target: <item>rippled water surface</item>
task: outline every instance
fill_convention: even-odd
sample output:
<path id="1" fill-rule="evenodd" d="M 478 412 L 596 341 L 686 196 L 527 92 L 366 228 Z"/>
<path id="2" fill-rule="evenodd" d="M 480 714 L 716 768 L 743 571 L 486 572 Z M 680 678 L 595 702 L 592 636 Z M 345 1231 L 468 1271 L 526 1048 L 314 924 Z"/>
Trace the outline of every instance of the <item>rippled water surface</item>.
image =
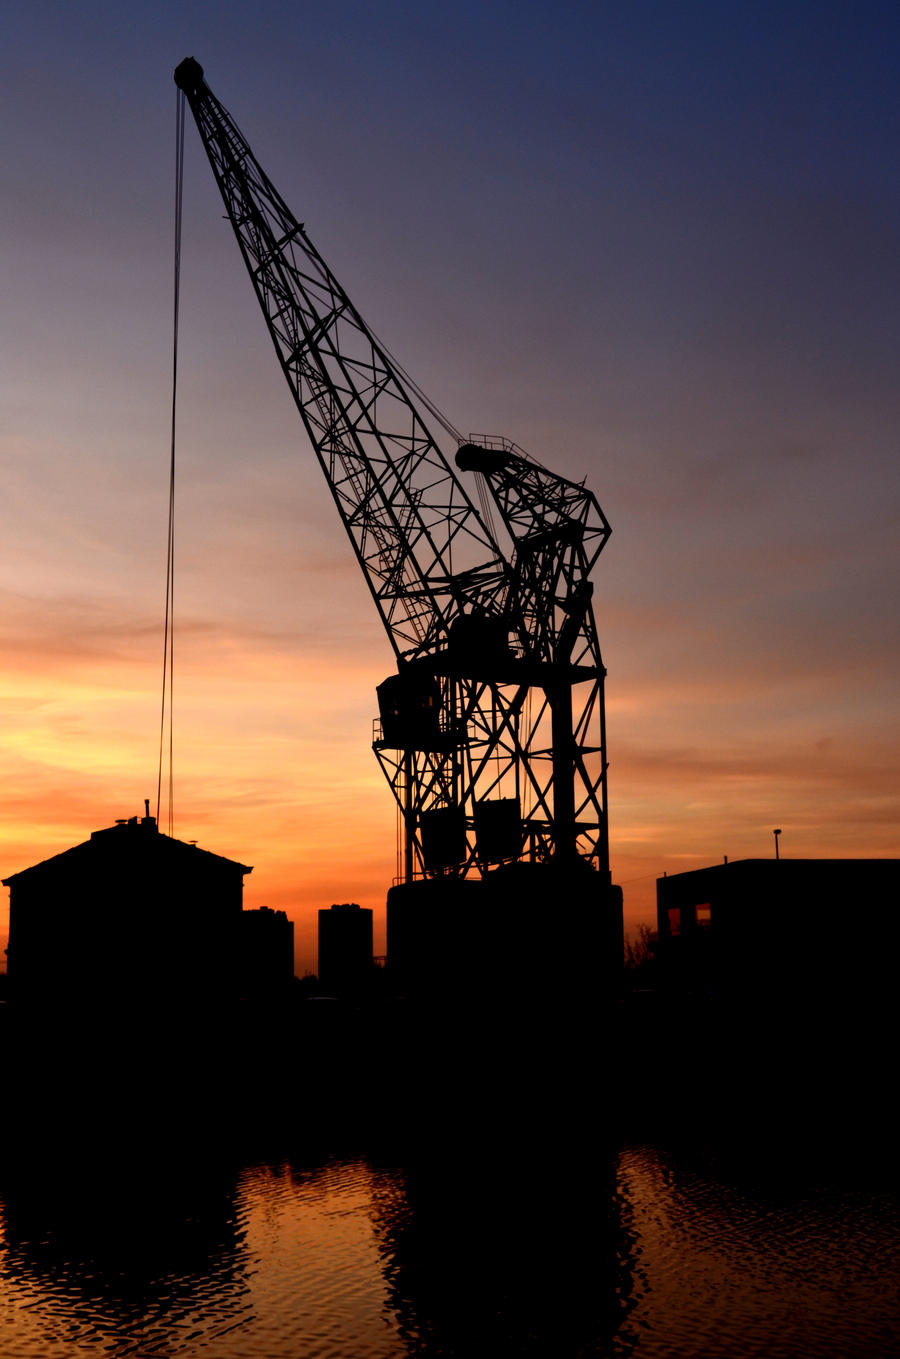
<path id="1" fill-rule="evenodd" d="M 4 1213 L 0 1268 L 4 1291 L 0 1316 L 0 1352 L 9 1359 L 79 1355 L 186 1355 L 208 1353 L 218 1356 L 346 1355 L 387 1356 L 405 1352 L 391 1310 L 373 1222 L 373 1197 L 392 1194 L 391 1179 L 360 1160 L 295 1170 L 288 1165 L 246 1167 L 236 1174 L 185 1173 L 177 1184 L 136 1187 L 127 1183 L 70 1185 L 49 1203 L 37 1187 L 36 1201 L 15 1195 Z"/>
<path id="2" fill-rule="evenodd" d="M 796 1188 L 790 1175 L 777 1183 L 732 1183 L 728 1177 L 676 1163 L 652 1148 L 628 1148 L 620 1158 L 620 1190 L 631 1221 L 634 1245 L 635 1306 L 627 1321 L 638 1356 L 667 1356 L 766 1356 L 770 1359 L 886 1359 L 900 1352 L 900 1314 L 897 1267 L 900 1225 L 896 1195 L 868 1190 L 835 1190 L 821 1184 Z"/>
<path id="3" fill-rule="evenodd" d="M 636 1356 L 662 1358 L 890 1359 L 898 1350 L 897 1256 L 900 1226 L 894 1193 L 800 1182 L 789 1172 L 774 1178 L 637 1143 L 588 1163 L 583 1153 L 571 1162 L 557 1152 L 519 1158 L 487 1137 L 481 1146 L 408 1165 L 364 1157 L 297 1156 L 264 1163 L 211 1161 L 201 1153 L 160 1163 L 96 1154 L 73 1162 L 33 1159 L 24 1167 L 5 1165 L 0 1191 L 0 1353 L 6 1359 L 210 1355 L 220 1359 L 364 1359 L 368 1356 Z"/>

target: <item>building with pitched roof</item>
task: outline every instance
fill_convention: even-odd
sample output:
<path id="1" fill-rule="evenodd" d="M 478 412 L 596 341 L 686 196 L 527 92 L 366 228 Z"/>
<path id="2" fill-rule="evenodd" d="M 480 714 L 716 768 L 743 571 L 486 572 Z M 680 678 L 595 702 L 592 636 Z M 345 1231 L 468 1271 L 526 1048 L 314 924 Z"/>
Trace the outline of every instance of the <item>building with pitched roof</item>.
<path id="1" fill-rule="evenodd" d="M 43 1010 L 105 1008 L 118 1012 L 182 1010 L 226 1005 L 238 995 L 243 879 L 251 868 L 160 832 L 147 804 L 145 814 L 92 833 L 88 840 L 3 880 L 10 890 L 8 980 L 10 999 L 16 1004 Z"/>

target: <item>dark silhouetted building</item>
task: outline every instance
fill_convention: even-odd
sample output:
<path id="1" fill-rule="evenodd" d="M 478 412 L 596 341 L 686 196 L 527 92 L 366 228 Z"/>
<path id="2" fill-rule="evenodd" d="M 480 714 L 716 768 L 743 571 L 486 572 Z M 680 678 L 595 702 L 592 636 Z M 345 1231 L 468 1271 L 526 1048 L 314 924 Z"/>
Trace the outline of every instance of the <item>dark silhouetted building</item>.
<path id="1" fill-rule="evenodd" d="M 257 1000 L 271 1000 L 283 997 L 289 989 L 294 977 L 294 925 L 284 912 L 263 906 L 257 909 L 243 911 L 241 918 L 240 957 L 240 987 L 242 995 Z"/>
<path id="2" fill-rule="evenodd" d="M 232 1001 L 237 995 L 243 880 L 251 868 L 161 833 L 149 814 L 134 818 L 93 833 L 89 840 L 4 880 L 10 891 L 10 924 L 8 956 L 10 999 L 39 1009 L 108 1007 L 112 1023 L 117 1012 L 212 1007 Z"/>
<path id="3" fill-rule="evenodd" d="M 793 1000 L 868 1005 L 895 989 L 900 911 L 900 859 L 780 859 L 733 861 L 657 879 L 658 947 L 661 970 L 671 987 L 759 1005 Z"/>
<path id="4" fill-rule="evenodd" d="M 353 903 L 343 903 L 320 909 L 318 913 L 318 975 L 321 986 L 336 992 L 352 991 L 364 985 L 371 975 L 373 964 L 373 911 Z"/>

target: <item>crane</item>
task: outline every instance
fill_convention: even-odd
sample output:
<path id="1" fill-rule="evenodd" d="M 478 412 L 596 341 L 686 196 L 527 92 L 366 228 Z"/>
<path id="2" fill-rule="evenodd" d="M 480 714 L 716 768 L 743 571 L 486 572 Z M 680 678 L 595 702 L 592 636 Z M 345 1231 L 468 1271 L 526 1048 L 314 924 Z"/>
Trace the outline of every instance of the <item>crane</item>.
<path id="1" fill-rule="evenodd" d="M 611 531 L 592 491 L 546 468 L 508 439 L 494 436 L 458 437 L 374 334 L 258 162 L 237 124 L 208 87 L 198 61 L 188 57 L 175 69 L 175 81 L 191 109 L 284 375 L 395 654 L 396 670 L 379 685 L 373 748 L 401 813 L 403 882 L 485 880 L 512 865 L 545 865 L 561 873 L 592 871 L 599 900 L 619 891 L 610 887 L 603 667 L 593 610 L 590 572 Z M 471 473 L 483 508 L 479 513 L 462 478 Z M 428 421 L 443 425 L 443 447 Z M 444 448 L 454 441 L 453 463 Z"/>

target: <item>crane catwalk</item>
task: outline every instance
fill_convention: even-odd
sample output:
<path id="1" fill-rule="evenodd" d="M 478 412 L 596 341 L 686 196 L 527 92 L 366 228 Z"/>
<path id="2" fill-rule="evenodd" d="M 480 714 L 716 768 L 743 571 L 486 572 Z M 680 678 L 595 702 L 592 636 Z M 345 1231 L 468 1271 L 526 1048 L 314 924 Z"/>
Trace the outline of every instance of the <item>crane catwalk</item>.
<path id="1" fill-rule="evenodd" d="M 592 492 L 548 470 L 506 439 L 475 436 L 455 449 L 455 468 L 427 425 L 428 405 L 381 345 L 260 166 L 237 126 L 206 85 L 200 65 L 189 57 L 176 69 L 175 80 L 190 105 L 285 377 L 394 650 L 398 669 L 378 687 L 379 713 L 372 745 L 402 814 L 404 878 L 485 876 L 496 865 L 522 862 L 591 865 L 604 887 L 609 881 L 603 668 L 592 606 L 590 572 L 610 530 Z M 497 533 L 472 502 L 459 473 L 481 476 L 500 516 Z"/>

